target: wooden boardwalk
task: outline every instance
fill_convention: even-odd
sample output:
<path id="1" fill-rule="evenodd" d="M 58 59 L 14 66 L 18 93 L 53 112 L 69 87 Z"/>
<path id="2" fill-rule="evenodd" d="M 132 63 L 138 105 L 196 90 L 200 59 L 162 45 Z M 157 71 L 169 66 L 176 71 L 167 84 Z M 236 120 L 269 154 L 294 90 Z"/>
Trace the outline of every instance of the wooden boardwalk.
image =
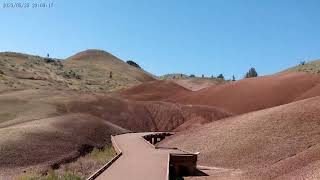
<path id="1" fill-rule="evenodd" d="M 129 133 L 125 134 L 114 136 L 114 139 L 117 145 L 122 152 L 122 156 L 118 159 L 107 169 L 99 176 L 96 178 L 99 180 L 142 180 L 146 179 L 159 180 L 168 180 L 168 168 L 169 154 L 172 153 L 185 154 L 182 151 L 174 149 L 156 149 L 150 144 L 141 137 L 153 133 Z"/>

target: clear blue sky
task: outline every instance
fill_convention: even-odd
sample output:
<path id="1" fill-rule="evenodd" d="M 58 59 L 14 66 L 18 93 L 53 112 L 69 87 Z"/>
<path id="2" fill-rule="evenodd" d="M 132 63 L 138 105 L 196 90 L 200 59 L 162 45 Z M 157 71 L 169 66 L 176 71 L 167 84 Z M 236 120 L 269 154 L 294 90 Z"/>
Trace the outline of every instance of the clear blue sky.
<path id="1" fill-rule="evenodd" d="M 242 78 L 245 72 L 253 65 L 261 75 L 271 74 L 297 64 L 301 61 L 320 58 L 320 0 L 177 0 L 103 0 L 99 1 L 87 0 L 68 1 L 64 0 L 41 0 L 45 2 L 54 2 L 54 7 L 50 9 L 6 9 L 2 8 L 3 2 L 15 2 L 19 0 L 0 0 L 1 5 L 0 12 L 1 21 L 0 32 L 0 51 L 15 51 L 45 56 L 48 52 L 52 57 L 65 58 L 82 50 L 94 48 L 106 50 L 124 60 L 132 59 L 137 62 L 146 70 L 157 75 L 174 72 L 209 76 L 223 73 L 229 79 L 234 73 L 237 79 Z M 18 2 L 41 2 L 36 0 L 26 0 Z"/>

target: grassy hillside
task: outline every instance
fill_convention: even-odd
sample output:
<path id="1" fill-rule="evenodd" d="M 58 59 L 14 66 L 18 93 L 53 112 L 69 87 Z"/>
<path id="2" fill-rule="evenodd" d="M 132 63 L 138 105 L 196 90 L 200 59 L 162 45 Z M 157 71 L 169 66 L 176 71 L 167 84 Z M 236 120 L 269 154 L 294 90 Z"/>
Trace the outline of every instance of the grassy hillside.
<path id="1" fill-rule="evenodd" d="M 77 54 L 65 60 L 53 59 L 30 55 L 10 52 L 0 53 L 0 91 L 6 91 L 22 89 L 44 89 L 73 90 L 87 92 L 100 93 L 112 91 L 132 86 L 143 82 L 155 79 L 148 73 L 129 65 L 116 57 L 104 51 L 98 50 L 88 50 Z M 112 72 L 112 78 L 110 78 L 110 72 Z"/>
<path id="2" fill-rule="evenodd" d="M 308 62 L 303 65 L 301 65 L 301 64 L 294 67 L 288 69 L 282 72 L 305 72 L 315 74 L 320 74 L 320 60 L 316 60 Z"/>
<path id="3" fill-rule="evenodd" d="M 90 91 L 112 90 L 116 90 L 121 89 L 144 82 L 154 80 L 154 78 L 151 74 L 130 65 L 109 53 L 99 50 L 86 50 L 68 58 L 65 60 L 64 65 L 68 68 L 79 74 L 83 77 L 76 86 L 86 89 Z M 112 78 L 110 78 L 110 73 L 112 73 Z"/>
<path id="4" fill-rule="evenodd" d="M 185 79 L 190 78 L 189 75 L 184 74 L 180 73 L 173 73 L 171 74 L 166 74 L 159 77 L 159 78 L 163 80 L 174 79 Z"/>

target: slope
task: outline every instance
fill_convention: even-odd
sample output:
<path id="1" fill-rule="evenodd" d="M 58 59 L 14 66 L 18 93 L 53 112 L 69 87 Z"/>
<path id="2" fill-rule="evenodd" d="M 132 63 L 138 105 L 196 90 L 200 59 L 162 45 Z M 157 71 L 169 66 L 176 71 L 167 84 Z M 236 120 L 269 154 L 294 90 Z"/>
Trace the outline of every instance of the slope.
<path id="1" fill-rule="evenodd" d="M 204 165 L 229 169 L 234 169 L 234 171 L 226 174 L 222 174 L 220 178 L 232 177 L 236 176 L 248 179 L 273 179 L 275 178 L 284 179 L 300 178 L 307 177 L 315 179 L 320 176 L 320 156 L 319 152 L 320 148 L 320 97 L 316 97 L 307 99 L 276 107 L 259 111 L 249 113 L 213 122 L 196 129 L 180 132 L 159 144 L 162 146 L 174 146 L 194 152 L 200 151 L 199 164 Z"/>
<path id="2" fill-rule="evenodd" d="M 139 132 L 144 131 L 171 131 L 185 122 L 200 119 L 205 122 L 209 122 L 226 117 L 231 115 L 227 113 L 221 112 L 217 109 L 208 107 L 188 106 L 174 104 L 166 102 L 139 102 L 126 100 L 117 97 L 101 96 L 71 91 L 64 92 L 60 91 L 34 90 L 19 90 L 12 92 L 7 92 L 0 94 L 0 133 L 1 137 L 0 144 L 0 178 L 19 174 L 26 170 L 35 170 L 44 171 L 49 168 L 71 160 L 79 156 L 84 148 L 100 147 L 110 143 L 110 135 L 124 132 L 133 131 Z M 180 130 L 191 127 L 181 127 Z"/>
<path id="3" fill-rule="evenodd" d="M 168 80 L 157 80 L 155 81 L 147 82 L 127 89 L 121 92 L 120 95 L 128 99 L 142 101 L 158 101 L 172 98 L 179 95 L 185 95 L 191 92 L 191 91 L 179 85 L 172 81 Z"/>
<path id="4" fill-rule="evenodd" d="M 285 73 L 269 76 L 265 76 L 261 77 L 244 79 L 239 81 L 231 82 L 220 85 L 214 86 L 198 91 L 186 95 L 178 96 L 171 100 L 171 101 L 184 104 L 190 104 L 214 106 L 232 113 L 239 114 L 258 110 L 285 104 L 302 98 L 306 98 L 320 95 L 320 91 L 316 91 L 320 83 L 320 76 L 306 73 Z"/>

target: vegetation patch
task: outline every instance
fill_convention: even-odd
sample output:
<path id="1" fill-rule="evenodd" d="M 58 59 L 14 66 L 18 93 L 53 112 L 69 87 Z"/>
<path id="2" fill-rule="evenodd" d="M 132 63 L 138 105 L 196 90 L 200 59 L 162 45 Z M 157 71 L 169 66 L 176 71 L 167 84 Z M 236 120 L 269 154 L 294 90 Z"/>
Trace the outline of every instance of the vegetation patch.
<path id="1" fill-rule="evenodd" d="M 109 161 L 116 155 L 116 153 L 111 145 L 108 145 L 103 148 L 95 148 L 88 154 L 77 159 L 76 161 L 69 163 L 61 165 L 59 169 L 51 170 L 50 169 L 46 175 L 42 175 L 38 173 L 30 172 L 32 173 L 26 173 L 18 177 L 17 180 L 84 180 Z"/>
<path id="2" fill-rule="evenodd" d="M 12 113 L 8 113 L 4 112 L 6 113 L 0 113 L 0 123 L 1 123 L 14 119 L 16 116 L 17 115 Z"/>
<path id="3" fill-rule="evenodd" d="M 71 172 L 64 172 L 63 174 L 59 173 L 55 172 L 57 171 L 50 170 L 47 174 L 46 176 L 42 176 L 36 173 L 27 173 L 17 178 L 19 180 L 82 180 L 82 178 L 76 175 Z"/>

